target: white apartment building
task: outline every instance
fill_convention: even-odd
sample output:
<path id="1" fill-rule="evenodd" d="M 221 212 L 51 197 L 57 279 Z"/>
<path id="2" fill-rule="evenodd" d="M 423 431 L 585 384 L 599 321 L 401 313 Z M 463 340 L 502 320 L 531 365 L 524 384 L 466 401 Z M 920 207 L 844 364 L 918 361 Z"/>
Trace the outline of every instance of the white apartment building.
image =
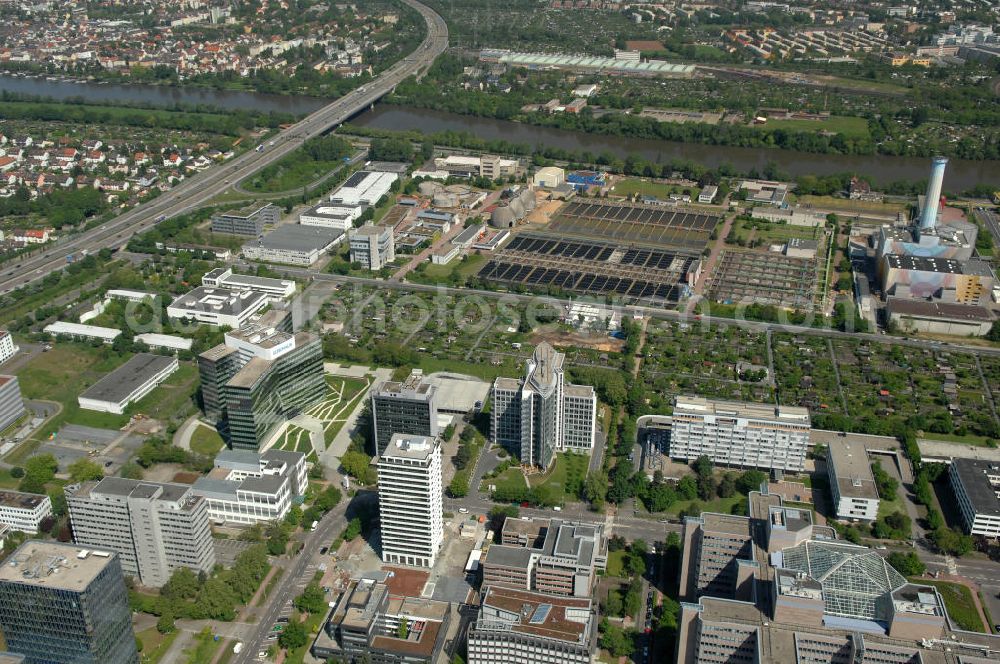
<path id="1" fill-rule="evenodd" d="M 837 440 L 828 444 L 827 467 L 837 518 L 868 521 L 873 521 L 878 517 L 879 498 L 867 451 L 863 443 L 845 440 Z"/>
<path id="2" fill-rule="evenodd" d="M 960 458 L 954 458 L 949 469 L 949 477 L 963 521 L 966 534 L 996 538 L 1000 538 L 1000 464 L 992 461 Z"/>
<path id="3" fill-rule="evenodd" d="M 100 481 L 67 486 L 65 490 L 74 540 L 79 545 L 118 552 L 124 573 L 135 576 L 141 585 L 158 588 L 168 581 L 173 571 L 181 567 L 210 573 L 215 563 L 215 556 L 206 501 L 196 495 L 188 485 L 151 482 L 114 477 L 106 477 Z"/>
<path id="4" fill-rule="evenodd" d="M 809 413 L 805 408 L 710 400 L 698 397 L 678 396 L 675 400 L 673 412 L 669 454 L 674 459 L 690 461 L 704 455 L 718 465 L 798 472 L 803 470 L 811 432 Z"/>
<path id="5" fill-rule="evenodd" d="M 0 364 L 4 363 L 12 357 L 19 351 L 19 347 L 15 345 L 11 334 L 6 330 L 0 330 Z"/>
<path id="6" fill-rule="evenodd" d="M 289 511 L 296 496 L 305 494 L 308 484 L 305 455 L 299 452 L 273 449 L 260 453 L 244 450 L 224 450 L 215 458 L 215 467 L 207 477 L 199 478 L 192 487 L 192 492 L 207 501 L 209 518 L 216 524 L 245 525 L 282 519 Z"/>
<path id="7" fill-rule="evenodd" d="M 36 534 L 39 530 L 39 523 L 52 514 L 52 507 L 51 500 L 48 495 L 28 493 L 10 490 L 1 490 L 0 495 L 0 525 L 5 526 L 12 530 L 19 531 L 29 534 Z"/>
<path id="8" fill-rule="evenodd" d="M 382 558 L 385 563 L 432 568 L 443 540 L 442 462 L 440 444 L 436 438 L 399 434 L 394 434 L 386 448 L 377 459 L 379 504 L 381 526 Z"/>
<path id="9" fill-rule="evenodd" d="M 526 366 L 526 377 L 522 380 L 501 377 L 495 380 L 492 391 L 493 402 L 492 433 L 494 440 L 519 458 L 521 462 L 547 468 L 551 462 L 556 451 L 565 450 L 585 451 L 593 448 L 596 423 L 596 396 L 592 387 L 569 384 L 565 380 L 563 368 L 564 354 L 557 352 L 550 344 L 543 342 L 537 346 Z"/>

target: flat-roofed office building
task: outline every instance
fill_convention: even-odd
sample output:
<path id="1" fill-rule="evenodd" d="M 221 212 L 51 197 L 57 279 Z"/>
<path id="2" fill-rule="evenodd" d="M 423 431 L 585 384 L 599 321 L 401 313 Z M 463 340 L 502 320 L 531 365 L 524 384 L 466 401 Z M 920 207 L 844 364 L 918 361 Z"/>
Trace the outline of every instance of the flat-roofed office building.
<path id="1" fill-rule="evenodd" d="M 307 472 L 305 454 L 294 451 L 271 449 L 260 454 L 247 450 L 222 450 L 215 459 L 215 467 L 207 476 L 197 479 L 192 487 L 193 493 L 207 500 L 209 517 L 216 524 L 250 525 L 255 523 L 275 521 L 285 517 L 297 496 L 304 496 L 307 489 Z"/>
<path id="2" fill-rule="evenodd" d="M 689 396 L 676 396 L 674 404 L 669 450 L 669 455 L 674 459 L 690 461 L 706 455 L 716 465 L 780 470 L 788 472 L 802 472 L 808 449 L 811 429 L 809 413 L 806 408 L 714 400 Z"/>
<path id="3" fill-rule="evenodd" d="M 966 533 L 988 537 L 1000 537 L 1000 463 L 982 460 L 954 458 L 949 469 L 949 477 Z"/>
<path id="4" fill-rule="evenodd" d="M 266 225 L 276 225 L 280 219 L 280 208 L 273 204 L 268 203 L 264 204 L 255 204 L 236 210 L 221 212 L 212 217 L 212 232 L 245 236 L 256 237 L 262 233 Z"/>
<path id="5" fill-rule="evenodd" d="M 842 440 L 835 440 L 828 443 L 827 466 L 829 480 L 837 517 L 843 519 L 873 521 L 878 517 L 879 497 L 866 448 L 862 442 Z"/>
<path id="6" fill-rule="evenodd" d="M 377 460 L 379 505 L 381 529 L 382 558 L 385 563 L 424 567 L 433 567 L 443 541 L 443 501 L 442 464 L 440 442 L 435 438 L 395 434 Z"/>
<path id="7" fill-rule="evenodd" d="M 0 490 L 0 524 L 7 526 L 12 530 L 20 531 L 29 534 L 36 534 L 42 521 L 52 515 L 52 506 L 50 496 L 43 494 L 38 494 L 9 490 Z"/>
<path id="8" fill-rule="evenodd" d="M 24 401 L 20 389 L 17 377 L 12 375 L 0 375 L 0 430 L 4 430 L 19 420 L 26 412 Z"/>
<path id="9" fill-rule="evenodd" d="M 144 397 L 179 368 L 178 358 L 171 356 L 164 356 L 147 353 L 137 353 L 124 364 L 105 376 L 77 397 L 80 408 L 116 414 L 123 414 L 128 406 Z"/>
<path id="10" fill-rule="evenodd" d="M 91 482 L 65 487 L 74 540 L 78 545 L 109 550 L 119 554 L 124 572 L 135 577 L 144 586 L 159 587 L 166 583 L 174 570 L 184 567 L 200 572 L 210 573 L 215 563 L 215 555 L 211 534 L 207 503 L 187 485 L 160 483 L 114 477 L 106 477 L 98 482 Z"/>
<path id="11" fill-rule="evenodd" d="M 419 370 L 414 370 L 404 381 L 384 381 L 372 390 L 371 397 L 375 442 L 376 448 L 373 454 L 378 455 L 385 449 L 394 434 L 408 434 L 418 436 L 436 437 L 438 433 L 438 410 L 436 398 L 436 387 L 424 378 L 423 373 Z"/>
<path id="12" fill-rule="evenodd" d="M 118 555 L 104 550 L 89 551 L 73 545 L 39 540 L 27 540 L 11 555 L 0 569 L 0 624 L 8 650 L 23 656 L 25 664 L 136 664 L 140 661 L 133 632 L 127 591 Z"/>

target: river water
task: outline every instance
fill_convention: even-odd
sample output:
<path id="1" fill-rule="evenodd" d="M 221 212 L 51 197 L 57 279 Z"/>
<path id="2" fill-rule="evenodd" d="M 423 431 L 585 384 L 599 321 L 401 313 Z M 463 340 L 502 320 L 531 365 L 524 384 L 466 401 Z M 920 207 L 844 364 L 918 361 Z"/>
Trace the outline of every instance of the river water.
<path id="1" fill-rule="evenodd" d="M 500 139 L 515 143 L 550 146 L 596 154 L 606 151 L 623 158 L 632 152 L 650 160 L 665 162 L 674 159 L 685 159 L 711 167 L 728 164 L 740 172 L 756 169 L 761 172 L 769 162 L 775 162 L 781 171 L 793 175 L 807 173 L 821 175 L 849 172 L 870 177 L 875 183 L 883 185 L 896 181 L 913 181 L 928 178 L 930 159 L 910 157 L 824 155 L 772 149 L 716 146 L 598 135 L 429 110 L 382 105 L 358 115 L 352 122 L 361 126 L 397 130 L 415 130 L 430 133 L 449 130 L 469 132 L 485 139 Z M 328 103 L 321 98 L 216 90 L 207 88 L 82 83 L 0 75 L 0 90 L 60 99 L 81 98 L 90 101 L 127 102 L 172 106 L 178 104 L 202 104 L 230 110 L 248 109 L 306 114 Z M 1000 162 L 950 159 L 943 186 L 950 191 L 963 191 L 981 183 L 1000 187 Z"/>

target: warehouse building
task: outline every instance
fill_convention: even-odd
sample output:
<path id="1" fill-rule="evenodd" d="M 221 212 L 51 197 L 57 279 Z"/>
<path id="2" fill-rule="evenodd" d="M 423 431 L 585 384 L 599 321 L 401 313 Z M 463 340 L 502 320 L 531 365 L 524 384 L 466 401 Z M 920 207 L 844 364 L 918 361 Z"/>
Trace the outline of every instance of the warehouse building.
<path id="1" fill-rule="evenodd" d="M 845 440 L 835 440 L 828 443 L 827 460 L 827 469 L 837 518 L 854 520 L 873 521 L 878 517 L 879 497 L 866 448 L 859 442 L 849 442 Z"/>
<path id="2" fill-rule="evenodd" d="M 202 286 L 217 288 L 224 288 L 242 291 L 247 290 L 266 294 L 274 301 L 290 297 L 294 294 L 296 286 L 294 280 L 269 278 L 252 275 L 244 275 L 234 274 L 231 268 L 216 268 L 202 276 Z"/>
<path id="3" fill-rule="evenodd" d="M 335 205 L 351 207 L 356 206 L 375 207 L 384 196 L 390 193 L 392 185 L 399 177 L 396 173 L 386 172 L 376 172 L 362 170 L 354 173 L 338 188 L 329 195 L 329 201 Z"/>
<path id="4" fill-rule="evenodd" d="M 891 322 L 899 329 L 905 331 L 926 332 L 959 336 L 983 336 L 989 332 L 995 319 L 990 309 L 985 306 L 938 302 L 892 297 L 887 297 L 886 302 L 886 314 Z"/>
<path id="5" fill-rule="evenodd" d="M 534 175 L 532 179 L 532 184 L 537 188 L 554 189 L 565 183 L 565 170 L 561 168 L 552 166 L 539 169 Z"/>
<path id="6" fill-rule="evenodd" d="M 177 351 L 184 350 L 191 350 L 193 343 L 193 339 L 172 335 L 168 335 L 152 333 L 135 334 L 134 341 L 143 343 L 151 349 L 164 349 Z"/>
<path id="7" fill-rule="evenodd" d="M 141 399 L 179 368 L 177 357 L 168 357 L 146 353 L 138 353 L 121 366 L 105 376 L 78 397 L 79 406 L 84 409 L 117 414 L 123 414 L 129 405 Z"/>
<path id="8" fill-rule="evenodd" d="M 674 459 L 690 461 L 706 455 L 717 465 L 780 470 L 787 472 L 802 472 L 808 448 L 811 428 L 808 410 L 804 408 L 712 400 L 699 397 L 677 396 L 674 403 L 669 454 Z"/>
<path id="9" fill-rule="evenodd" d="M 1000 464 L 995 462 L 975 459 L 954 458 L 949 466 L 949 478 L 962 518 L 965 533 L 995 538 L 1000 537 Z"/>
<path id="10" fill-rule="evenodd" d="M 259 238 L 243 245 L 242 250 L 245 259 L 309 267 L 328 253 L 331 248 L 343 240 L 345 236 L 343 230 L 335 228 L 286 224 Z"/>
<path id="11" fill-rule="evenodd" d="M 0 524 L 8 527 L 12 530 L 34 535 L 38 533 L 41 522 L 52 514 L 52 507 L 51 500 L 48 495 L 31 493 L 9 490 L 0 490 Z"/>
<path id="12" fill-rule="evenodd" d="M 25 414 L 26 410 L 17 377 L 13 375 L 0 375 L 0 432 L 16 422 Z"/>
<path id="13" fill-rule="evenodd" d="M 190 321 L 220 327 L 238 328 L 245 324 L 250 318 L 269 303 L 269 297 L 265 293 L 246 290 L 200 286 L 177 298 L 167 307 L 167 314 L 169 318 L 181 321 Z"/>
<path id="14" fill-rule="evenodd" d="M 112 550 L 119 554 L 124 572 L 135 577 L 144 586 L 159 587 L 167 582 L 174 570 L 183 567 L 210 574 L 216 562 L 206 501 L 195 494 L 189 485 L 151 482 L 114 477 L 106 477 L 99 481 L 67 486 L 66 493 L 74 540 L 79 545 Z"/>
<path id="15" fill-rule="evenodd" d="M 211 223 L 212 232 L 253 237 L 259 236 L 267 225 L 274 226 L 280 221 L 280 207 L 269 203 L 262 204 L 256 203 L 241 209 L 223 212 L 213 216 Z"/>
<path id="16" fill-rule="evenodd" d="M 222 450 L 215 459 L 214 469 L 206 477 L 198 478 L 192 487 L 193 494 L 204 498 L 207 503 L 209 518 L 217 525 L 229 524 L 246 525 L 283 519 L 290 509 L 296 497 L 304 495 L 308 487 L 305 455 L 300 452 L 272 449 L 259 454 L 248 450 Z"/>

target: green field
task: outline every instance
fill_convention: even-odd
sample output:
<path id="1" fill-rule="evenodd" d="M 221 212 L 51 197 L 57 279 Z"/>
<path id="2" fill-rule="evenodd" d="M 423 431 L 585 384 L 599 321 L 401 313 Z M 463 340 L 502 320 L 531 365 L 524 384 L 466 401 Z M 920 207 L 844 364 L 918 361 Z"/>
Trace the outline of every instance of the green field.
<path id="1" fill-rule="evenodd" d="M 589 459 L 588 455 L 573 453 L 557 454 L 554 462 L 545 474 L 535 475 L 529 478 L 529 484 L 533 487 L 544 485 L 550 487 L 553 491 L 553 495 L 561 494 L 566 501 L 579 501 L 579 494 L 566 490 L 568 477 L 574 479 L 577 484 L 581 485 L 587 474 Z"/>
<path id="2" fill-rule="evenodd" d="M 961 629 L 969 631 L 990 633 L 988 628 L 984 625 L 977 610 L 970 589 L 962 585 L 943 581 L 932 581 L 921 578 L 915 578 L 913 582 L 923 584 L 932 585 L 936 587 L 941 595 L 948 614 L 954 623 Z"/>
<path id="3" fill-rule="evenodd" d="M 821 120 L 795 119 L 768 119 L 766 124 L 754 126 L 755 128 L 766 131 L 781 130 L 793 132 L 817 132 L 824 131 L 842 134 L 847 138 L 868 138 L 870 134 L 866 118 L 847 116 L 832 116 L 827 119 Z"/>
<path id="4" fill-rule="evenodd" d="M 672 193 L 682 195 L 685 191 L 689 192 L 692 200 L 696 201 L 701 189 L 697 187 L 684 187 L 677 185 L 653 182 L 637 178 L 624 178 L 613 186 L 613 192 L 620 196 L 644 195 L 653 196 L 661 200 L 667 200 Z"/>
<path id="5" fill-rule="evenodd" d="M 494 485 L 499 489 L 505 488 L 516 489 L 522 489 L 526 487 L 524 475 L 519 467 L 511 467 L 506 470 L 497 477 L 490 479 L 484 479 L 482 482 L 483 491 L 487 489 L 490 484 Z"/>
<path id="6" fill-rule="evenodd" d="M 145 664 L 158 664 L 166 653 L 180 632 L 176 631 L 165 635 L 157 631 L 155 627 L 153 627 L 136 634 L 137 637 L 142 644 L 141 661 Z"/>
<path id="7" fill-rule="evenodd" d="M 710 501 L 690 500 L 681 500 L 671 505 L 663 514 L 675 516 L 686 510 L 690 511 L 691 506 L 697 504 L 701 511 L 725 514 L 733 514 L 733 508 L 741 504 L 746 498 L 740 495 L 736 495 L 728 498 L 718 498 Z M 739 514 L 742 515 L 746 512 L 740 509 Z"/>
<path id="8" fill-rule="evenodd" d="M 486 256 L 472 253 L 462 258 L 456 259 L 445 265 L 440 265 L 429 263 L 418 273 L 414 271 L 407 275 L 407 280 L 422 283 L 436 284 L 447 281 L 453 270 L 458 269 L 458 273 L 464 278 L 468 278 L 478 272 L 486 261 Z"/>
<path id="9" fill-rule="evenodd" d="M 132 414 L 141 413 L 152 418 L 164 420 L 185 417 L 195 411 L 193 397 L 197 390 L 199 381 L 197 367 L 192 363 L 182 362 L 174 373 L 149 394 L 127 408 L 125 413 Z"/>
<path id="10" fill-rule="evenodd" d="M 607 559 L 606 576 L 621 578 L 625 578 L 624 565 L 624 559 L 627 553 L 623 548 L 622 550 L 614 551 L 608 553 Z"/>
<path id="11" fill-rule="evenodd" d="M 198 425 L 191 437 L 190 446 L 193 452 L 207 456 L 213 456 L 224 446 L 224 442 L 222 438 L 216 430 L 204 425 Z"/>
<path id="12" fill-rule="evenodd" d="M 337 168 L 343 165 L 342 160 L 328 161 L 316 161 L 305 159 L 300 152 L 296 152 L 267 167 L 243 183 L 243 187 L 246 191 L 256 193 L 268 193 L 283 192 L 302 188 L 307 186 Z"/>

